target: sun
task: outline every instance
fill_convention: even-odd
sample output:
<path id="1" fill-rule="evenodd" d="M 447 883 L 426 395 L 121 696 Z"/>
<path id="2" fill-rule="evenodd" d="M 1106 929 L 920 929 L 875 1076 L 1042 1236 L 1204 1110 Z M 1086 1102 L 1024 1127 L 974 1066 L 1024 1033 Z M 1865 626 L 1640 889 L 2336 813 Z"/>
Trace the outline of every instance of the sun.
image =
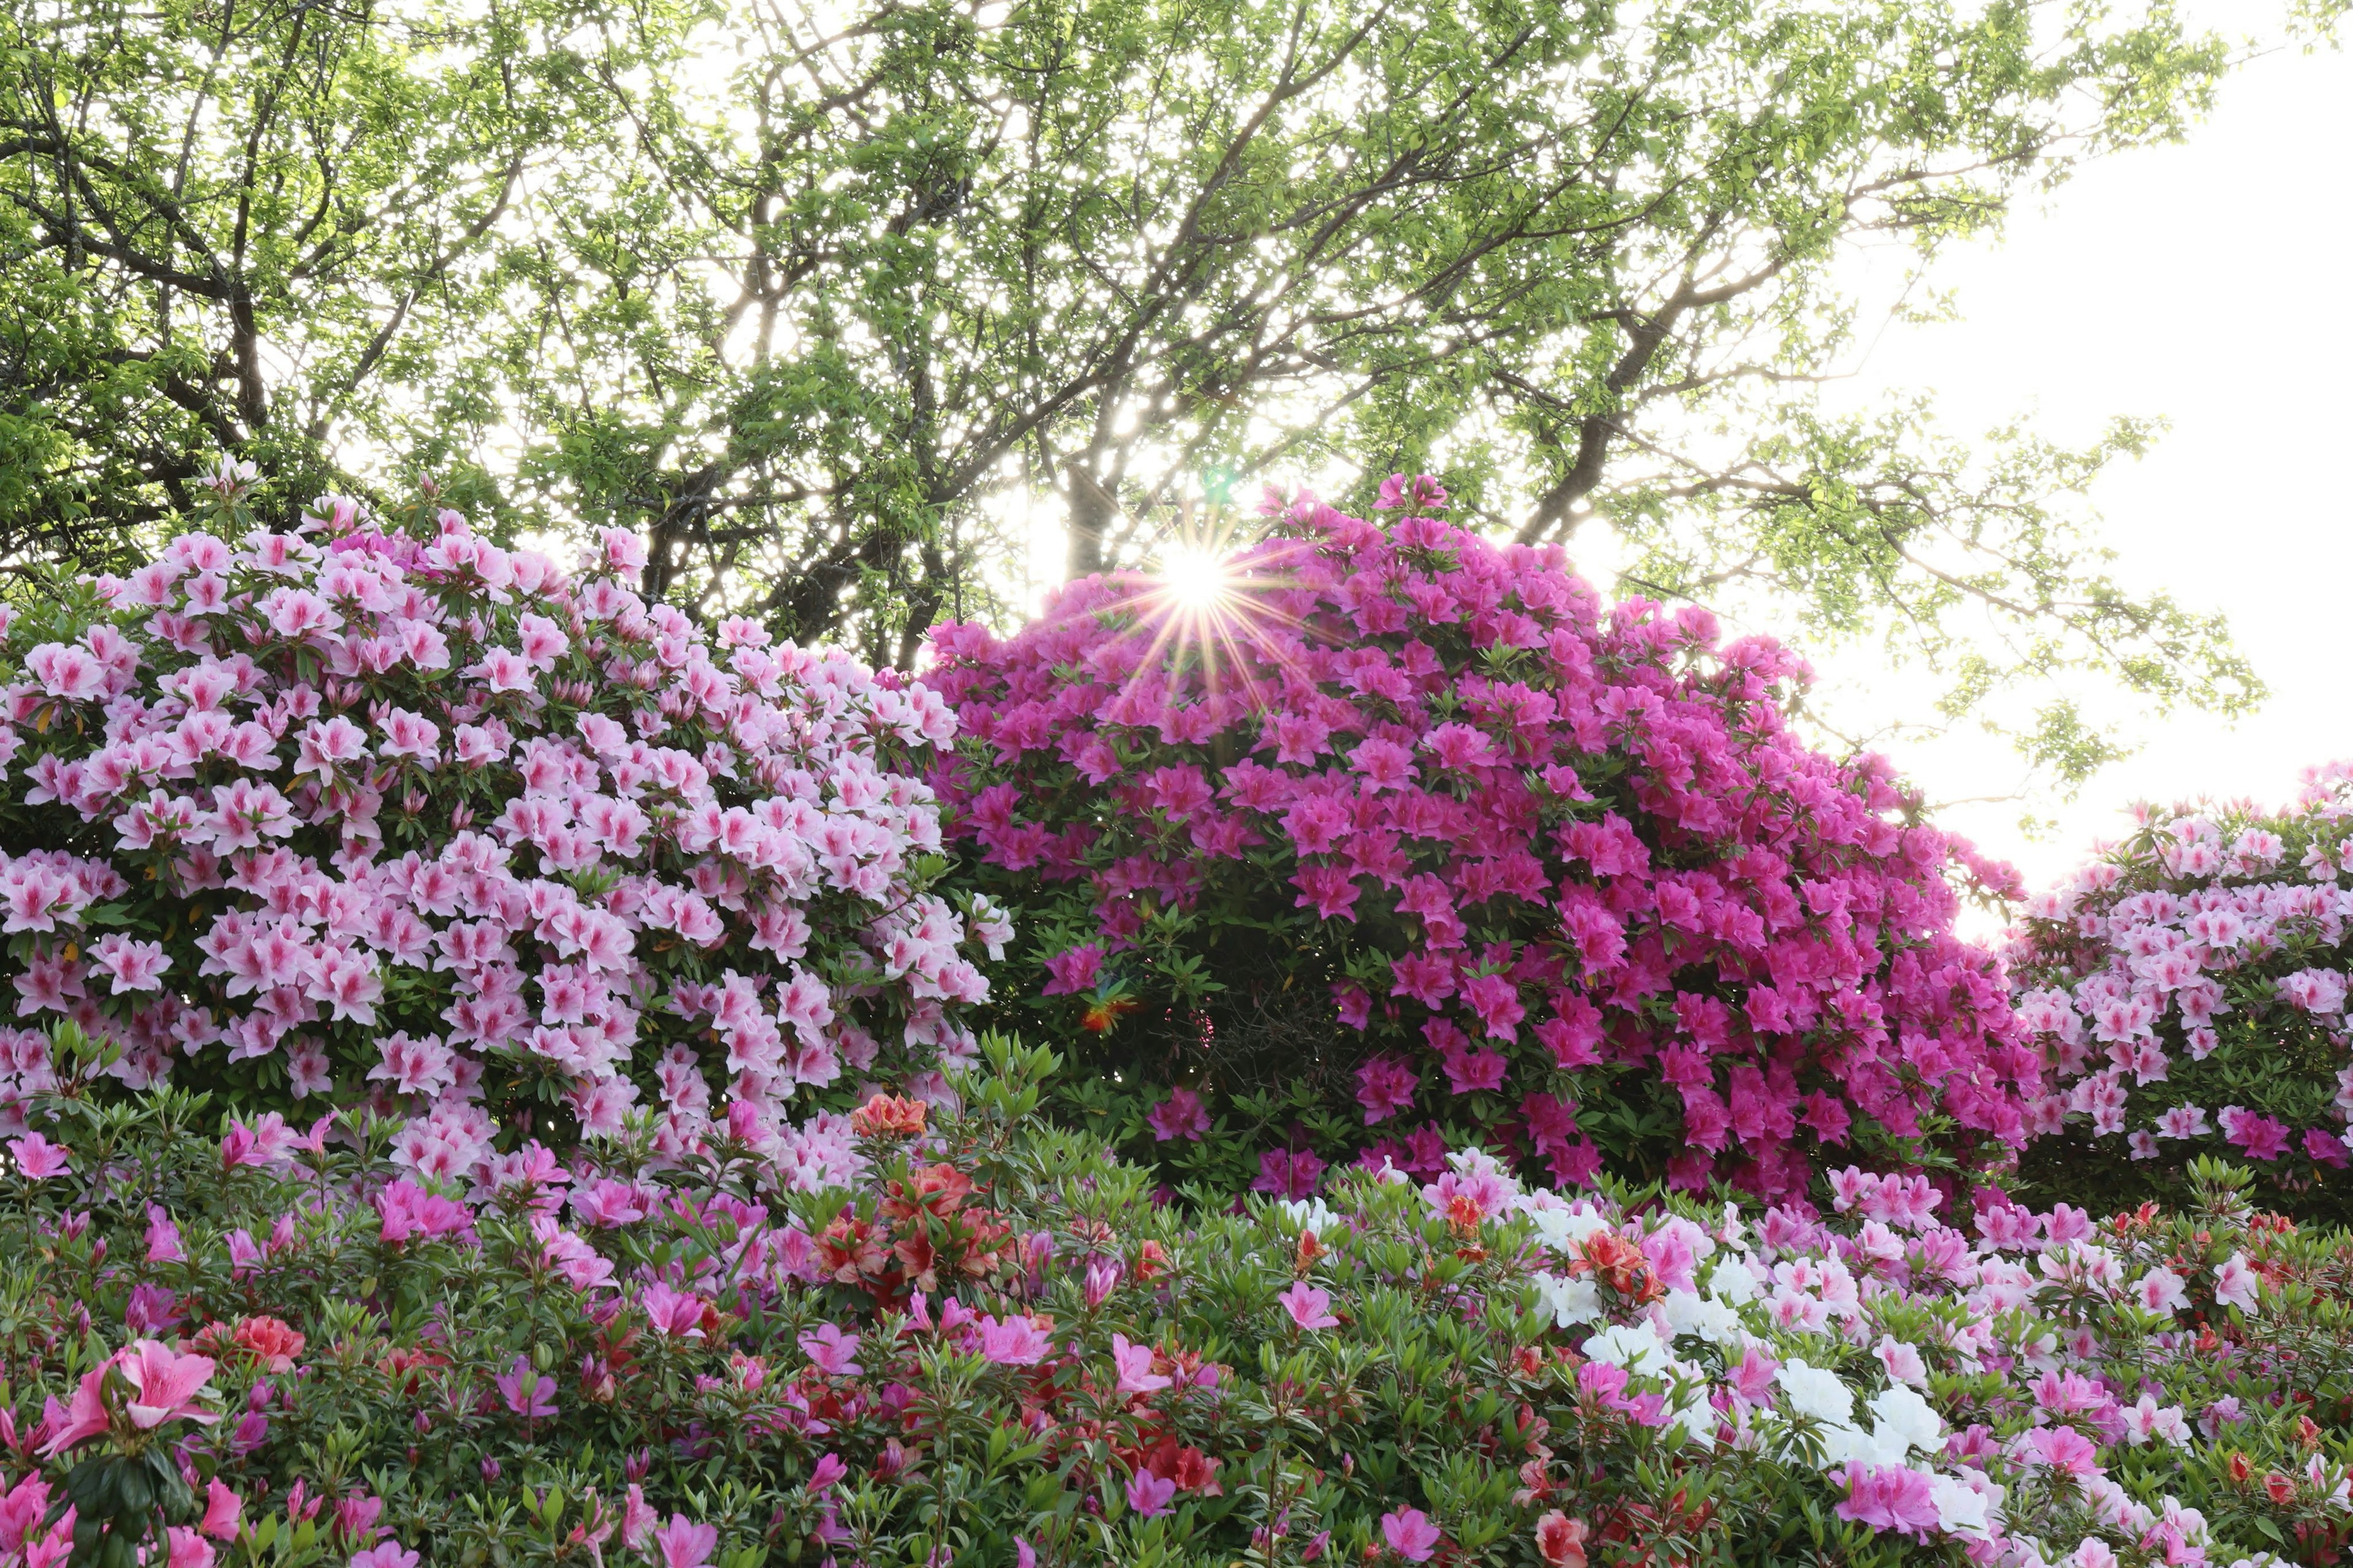
<path id="1" fill-rule="evenodd" d="M 1224 600 L 1231 591 L 1232 577 L 1228 559 L 1220 552 L 1195 546 L 1179 546 L 1165 553 L 1158 574 L 1166 593 L 1181 607 L 1197 610 L 1209 609 Z"/>

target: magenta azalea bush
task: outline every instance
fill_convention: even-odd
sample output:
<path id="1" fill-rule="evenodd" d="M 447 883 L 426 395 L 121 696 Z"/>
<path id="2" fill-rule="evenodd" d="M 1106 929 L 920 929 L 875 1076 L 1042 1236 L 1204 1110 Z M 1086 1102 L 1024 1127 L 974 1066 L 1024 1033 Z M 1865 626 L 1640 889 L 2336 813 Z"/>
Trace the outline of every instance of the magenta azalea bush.
<path id="1" fill-rule="evenodd" d="M 396 1157 L 421 1178 L 476 1175 L 529 1135 L 554 1148 L 642 1131 L 670 1158 L 717 1137 L 758 1149 L 787 1183 L 844 1176 L 855 1156 L 841 1116 L 787 1111 L 848 1104 L 870 1073 L 923 1087 L 973 1046 L 958 1011 L 987 994 L 976 960 L 1010 931 L 990 910 L 943 895 L 938 813 L 913 761 L 955 733 L 955 718 L 930 690 L 729 620 L 711 636 L 632 591 L 643 546 L 617 532 L 576 576 L 533 552 L 501 549 L 426 499 L 392 519 L 330 497 L 291 534 L 253 526 L 248 477 L 224 464 L 207 531 L 182 532 L 153 564 L 0 617 L 0 910 L 16 1026 L 0 1031 L 0 1123 L 22 1131 L 24 1101 L 54 1081 L 45 1026 L 63 1018 L 112 1048 L 106 1071 L 129 1090 L 167 1081 L 215 1090 L 243 1112 L 312 1117 L 343 1105 L 397 1119 Z"/>
<path id="2" fill-rule="evenodd" d="M 2251 1163 L 2264 1183 L 2266 1201 L 2291 1212 L 2353 1222 L 2353 1051 L 2347 1014 L 2353 951 L 2353 766 L 2316 769 L 2296 805 L 2275 816 L 2243 808 L 2146 813 L 2137 832 L 2061 887 L 2033 900 L 2009 954 L 2022 1015 L 2056 1066 L 2056 1089 L 2031 1108 L 2035 1140 L 2023 1170 L 2041 1188 L 2105 1205 L 2181 1195 L 2188 1156 L 2205 1150 Z"/>
<path id="3" fill-rule="evenodd" d="M 0 1193 L 0 1563 L 339 1565 L 592 1563 L 667 1568 L 883 1564 L 961 1568 L 1350 1563 L 1562 1568 L 1695 1563 L 2097 1568 L 2338 1562 L 2353 1521 L 2353 1249 L 2246 1209 L 2230 1173 L 2204 1171 L 2195 1213 L 2097 1223 L 2068 1206 L 2032 1214 L 1988 1191 L 1957 1206 L 1924 1179 L 1832 1172 L 1828 1206 L 1720 1207 L 1616 1187 L 1574 1198 L 1524 1188 L 1489 1155 L 1459 1152 L 1435 1181 L 1351 1171 L 1314 1201 L 1252 1200 L 1236 1213 L 1191 1215 L 1154 1202 L 1152 1175 L 1034 1113 L 1050 1057 L 997 1045 L 951 1114 L 878 1095 L 854 1119 L 863 1174 L 842 1186 L 778 1194 L 756 1149 L 708 1142 L 681 1159 L 624 1136 L 559 1162 L 543 1149 L 471 1184 L 423 1175 L 391 1156 L 398 1122 L 354 1106 L 292 1143 L 231 1119 L 216 1137 L 200 1097 L 164 1085 L 101 1103 L 87 1096 L 100 1047 L 61 1033 L 61 1092 L 34 1099 Z"/>
<path id="4" fill-rule="evenodd" d="M 1428 515 L 1377 525 L 1302 500 L 1199 600 L 1143 577 L 1092 578 L 1062 589 L 1042 618 L 1005 641 L 973 625 L 942 627 L 927 680 L 955 705 L 963 740 L 935 777 L 970 859 L 963 879 L 1016 914 L 1024 940 L 998 977 L 995 1017 L 1067 1044 L 1082 1068 L 1075 1111 L 1181 1182 L 1303 1197 L 1349 1161 L 1436 1177 L 1449 1150 L 1482 1142 L 1508 1150 L 1517 1170 L 1576 1185 L 1609 1166 L 1695 1189 L 1718 1177 L 1774 1197 L 1801 1194 L 1835 1150 L 1897 1161 L 2018 1141 L 2041 1075 L 1991 957 L 1951 934 L 1958 889 L 2008 878 L 1913 816 L 1876 759 L 1840 764 L 1788 733 L 1778 702 L 1804 673 L 1779 647 L 1753 638 L 1719 646 L 1711 616 L 1634 601 L 1606 610 L 1554 549 L 1497 548 Z M 1444 495 L 1428 479 L 1388 486 L 1385 500 L 1430 510 Z"/>

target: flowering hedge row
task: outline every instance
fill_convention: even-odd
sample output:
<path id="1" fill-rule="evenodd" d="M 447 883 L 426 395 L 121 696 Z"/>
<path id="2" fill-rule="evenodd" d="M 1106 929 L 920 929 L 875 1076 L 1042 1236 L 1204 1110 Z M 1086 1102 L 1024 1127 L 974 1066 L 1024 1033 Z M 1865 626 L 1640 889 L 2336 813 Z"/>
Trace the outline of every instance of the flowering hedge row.
<path id="1" fill-rule="evenodd" d="M 841 1117 L 787 1118 L 795 1096 L 828 1086 L 842 1103 L 869 1071 L 914 1082 L 972 1045 L 956 1012 L 987 992 L 975 960 L 1010 934 L 999 915 L 931 889 L 944 864 L 935 805 L 906 761 L 954 734 L 955 720 L 934 693 L 836 654 L 808 655 L 732 619 L 711 637 L 632 591 L 642 543 L 615 531 L 580 575 L 486 541 L 427 498 L 384 521 L 331 497 L 291 534 L 253 524 L 250 473 L 223 464 L 207 527 L 181 532 L 153 563 L 0 618 L 0 918 L 18 1026 L 0 1031 L 0 1122 L 22 1128 L 21 1101 L 53 1079 L 44 1025 L 61 1016 L 116 1047 L 108 1072 L 132 1089 L 167 1079 L 219 1091 L 248 1115 L 365 1104 L 406 1116 L 396 1152 L 420 1176 L 481 1176 L 525 1125 L 553 1148 L 644 1123 L 670 1155 L 718 1136 L 754 1147 L 784 1172 L 814 1180 L 854 1157 Z"/>
<path id="2" fill-rule="evenodd" d="M 1802 670 L 1767 645 L 1717 646 L 1704 616 L 1599 605 L 1551 552 L 1494 550 L 1424 515 L 1383 529 L 1303 501 L 1198 598 L 1136 580 L 1090 581 L 1010 643 L 952 626 L 928 685 L 781 647 L 738 621 L 710 637 L 629 590 L 637 546 L 616 534 L 579 575 L 481 539 L 427 500 L 381 520 L 329 500 L 292 535 L 253 526 L 248 474 L 223 468 L 210 521 L 143 569 L 0 619 L 0 908 L 18 1020 L 0 1044 L 0 1568 L 643 1562 L 667 1568 L 982 1564 L 1974 1563 L 1989 1568 L 2339 1562 L 2353 1529 L 2353 1243 L 2248 1207 L 2244 1174 L 2173 1161 L 2168 1209 L 2109 1207 L 2145 1153 L 2207 1105 L 2274 1205 L 2330 1214 L 2346 1101 L 2340 777 L 2284 819 L 2168 822 L 2042 906 L 2011 955 L 2033 992 L 2015 1014 L 1995 960 L 1949 933 L 1957 887 L 2004 879 L 1910 816 L 1877 764 L 1833 765 L 1788 737 L 1778 704 Z M 2021 1189 L 2066 1198 L 2036 1214 L 1966 1175 L 2033 1129 Z M 982 1010 L 1072 1045 L 1076 1073 L 996 1039 L 973 1079 Z M 1427 513 L 1443 492 L 1398 479 L 1383 500 Z"/>
<path id="3" fill-rule="evenodd" d="M 2353 1223 L 2353 1054 L 2348 1054 L 2348 990 L 2353 965 L 2353 766 L 2316 769 L 2296 805 L 2275 816 L 2242 809 L 2145 814 L 2137 832 L 2064 885 L 2031 902 L 2009 954 L 2023 1015 L 2056 1066 L 2057 1090 L 2036 1103 L 2027 1174 L 2083 1202 L 2129 1203 L 2148 1195 L 2179 1198 L 2188 1155 L 2204 1148 L 2255 1163 L 2270 1202 L 2291 1211 Z"/>
<path id="4" fill-rule="evenodd" d="M 37 1100 L 0 1190 L 0 1563 L 151 1562 L 414 1568 L 420 1563 L 1064 1564 L 1788 1563 L 2130 1565 L 2336 1561 L 2353 1522 L 2353 1248 L 2246 1210 L 2227 1174 L 2204 1172 L 2200 1212 L 2096 1224 L 2072 1208 L 2032 1215 L 1989 1193 L 1959 1213 L 1924 1181 L 1836 1172 L 1826 1213 L 1525 1192 L 1486 1156 L 1461 1153 L 1434 1182 L 1351 1172 L 1325 1197 L 1193 1218 L 1153 1203 L 1151 1175 L 1034 1115 L 1048 1056 L 992 1047 L 992 1072 L 944 1124 L 917 1101 L 876 1098 L 856 1122 L 868 1174 L 848 1188 L 776 1197 L 755 1153 L 713 1148 L 666 1162 L 641 1141 L 560 1163 L 539 1149 L 459 1201 L 386 1155 L 394 1127 L 356 1111 L 290 1144 L 234 1121 L 216 1138 L 196 1097 L 162 1086 L 105 1108 L 82 1096 Z"/>
<path id="5" fill-rule="evenodd" d="M 1070 1043 L 1083 1068 L 1077 1106 L 1178 1179 L 1301 1197 L 1350 1158 L 1434 1177 L 1450 1146 L 1508 1146 L 1523 1171 L 1577 1184 L 1608 1163 L 1693 1188 L 1722 1176 L 1766 1195 L 1801 1193 L 1825 1151 L 1909 1152 L 2019 1140 L 2039 1075 L 1990 957 L 1950 934 L 1958 882 L 2008 876 L 1913 818 L 1878 763 L 1834 763 L 1788 735 L 1778 703 L 1803 669 L 1768 642 L 1719 644 L 1709 616 L 1632 602 L 1607 611 L 1555 550 L 1502 549 L 1422 514 L 1381 526 L 1299 500 L 1201 596 L 1125 575 L 1074 583 L 1009 641 L 971 625 L 942 627 L 929 682 L 955 704 L 964 739 L 936 777 L 972 860 L 965 878 L 1015 912 L 1023 940 L 1000 974 L 998 1019 Z M 1444 492 L 1399 477 L 1383 504 L 1431 511 Z"/>

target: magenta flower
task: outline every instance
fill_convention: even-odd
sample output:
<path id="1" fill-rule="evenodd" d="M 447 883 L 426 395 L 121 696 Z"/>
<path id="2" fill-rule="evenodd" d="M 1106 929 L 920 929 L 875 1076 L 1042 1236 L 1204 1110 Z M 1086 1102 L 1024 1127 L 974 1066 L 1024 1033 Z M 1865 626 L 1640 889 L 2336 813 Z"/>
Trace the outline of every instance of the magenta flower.
<path id="1" fill-rule="evenodd" d="M 2242 1112 L 2233 1120 L 2230 1107 L 2221 1113 L 2227 1137 L 2253 1158 L 2268 1162 L 2277 1161 L 2286 1152 L 2290 1132 L 2288 1127 L 2277 1119 L 2250 1111 Z"/>
<path id="2" fill-rule="evenodd" d="M 2061 1426 L 2031 1429 L 2022 1439 L 2021 1458 L 2029 1466 L 2046 1467 L 2079 1479 L 2099 1470 L 2097 1447 L 2071 1426 Z"/>
<path id="3" fill-rule="evenodd" d="M 1128 1504 L 1140 1517 L 1150 1518 L 1168 1513 L 1176 1489 L 1174 1480 L 1160 1477 L 1149 1470 L 1139 1470 L 1126 1482 L 1125 1494 Z"/>
<path id="4" fill-rule="evenodd" d="M 37 1468 L 31 1468 L 10 1488 L 0 1488 L 0 1552 L 13 1552 L 21 1550 L 47 1512 L 52 1489 Z"/>
<path id="5" fill-rule="evenodd" d="M 1090 943 L 1051 955 L 1045 963 L 1050 977 L 1041 994 L 1048 996 L 1082 994 L 1095 987 L 1105 953 L 1101 944 Z"/>
<path id="6" fill-rule="evenodd" d="M 1311 1150 L 1293 1151 L 1279 1149 L 1261 1152 L 1260 1175 L 1251 1183 L 1251 1189 L 1293 1201 L 1314 1196 L 1326 1168 L 1325 1163 Z"/>
<path id="7" fill-rule="evenodd" d="M 1328 1292 L 1300 1280 L 1295 1282 L 1276 1299 L 1300 1329 L 1313 1331 L 1336 1326 L 1341 1321 L 1329 1311 L 1330 1299 Z"/>
<path id="8" fill-rule="evenodd" d="M 1509 1068 L 1508 1059 L 1495 1052 L 1476 1048 L 1451 1053 L 1442 1058 L 1450 1092 L 1458 1095 L 1478 1092 L 1495 1092 L 1503 1088 Z"/>
<path id="9" fill-rule="evenodd" d="M 1403 473 L 1392 473 L 1380 483 L 1374 505 L 1376 510 L 1388 510 L 1411 508 L 1427 513 L 1440 510 L 1448 504 L 1449 495 L 1440 482 L 1431 475 L 1418 475 L 1409 479 Z"/>
<path id="10" fill-rule="evenodd" d="M 554 1416 L 558 1412 L 554 1398 L 555 1385 L 553 1378 L 536 1374 L 528 1358 L 517 1354 L 508 1372 L 496 1377 L 494 1382 L 509 1410 L 528 1421 Z"/>
<path id="11" fill-rule="evenodd" d="M 1358 1088 L 1356 1096 L 1366 1126 L 1376 1124 L 1398 1112 L 1410 1109 L 1419 1086 L 1419 1076 L 1409 1063 L 1395 1056 L 1385 1055 L 1373 1058 L 1358 1068 L 1356 1074 Z"/>
<path id="12" fill-rule="evenodd" d="M 1851 1464 L 1831 1473 L 1831 1479 L 1846 1489 L 1846 1495 L 1835 1507 L 1840 1518 L 1868 1524 L 1876 1530 L 1896 1531 L 1918 1538 L 1940 1527 L 1928 1475 L 1905 1466 L 1865 1466 Z"/>
<path id="13" fill-rule="evenodd" d="M 659 1282 L 648 1283 L 640 1295 L 639 1304 L 656 1332 L 668 1336 L 691 1340 L 704 1339 L 704 1300 Z"/>
<path id="14" fill-rule="evenodd" d="M 382 1514 L 383 1499 L 362 1492 L 353 1492 L 336 1500 L 335 1509 L 336 1529 L 345 1541 L 372 1542 L 383 1531 L 376 1522 Z"/>
<path id="15" fill-rule="evenodd" d="M 1157 1142 L 1180 1138 L 1198 1142 L 1210 1129 L 1210 1121 L 1201 1097 L 1190 1089 L 1178 1088 L 1171 1090 L 1166 1100 L 1147 1112 L 1146 1119 Z"/>
<path id="16" fill-rule="evenodd" d="M 800 1334 L 797 1342 L 815 1366 L 830 1376 L 855 1376 L 864 1370 L 855 1360 L 860 1345 L 860 1336 L 844 1331 L 832 1323 L 826 1323 L 812 1331 Z"/>
<path id="17" fill-rule="evenodd" d="M 181 1321 L 175 1292 L 163 1286 L 143 1282 L 132 1288 L 126 1304 L 124 1323 L 132 1332 L 144 1335 L 165 1331 Z"/>
<path id="18" fill-rule="evenodd" d="M 1440 1531 L 1420 1510 L 1409 1509 L 1384 1513 L 1380 1521 L 1383 1536 L 1388 1546 L 1405 1561 L 1415 1563 L 1427 1561 L 1433 1555 L 1441 1538 Z"/>
<path id="19" fill-rule="evenodd" d="M 1774 1379 L 1779 1369 L 1779 1363 L 1752 1343 L 1745 1347 L 1741 1361 L 1731 1371 L 1731 1385 L 1736 1394 L 1751 1405 L 1763 1406 L 1772 1403 Z"/>

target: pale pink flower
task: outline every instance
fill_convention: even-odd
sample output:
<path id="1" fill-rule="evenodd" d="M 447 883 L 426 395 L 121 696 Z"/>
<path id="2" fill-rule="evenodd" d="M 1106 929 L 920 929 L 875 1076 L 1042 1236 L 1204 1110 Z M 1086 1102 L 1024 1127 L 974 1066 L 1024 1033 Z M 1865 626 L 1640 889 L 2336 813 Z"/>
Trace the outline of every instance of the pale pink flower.
<path id="1" fill-rule="evenodd" d="M 151 1430 L 170 1420 L 186 1418 L 207 1426 L 219 1418 L 216 1415 L 200 1410 L 195 1402 L 211 1377 L 216 1364 L 211 1358 L 195 1354 L 180 1354 L 156 1341 L 140 1340 L 118 1352 L 113 1363 L 135 1394 L 123 1408 L 134 1429 Z"/>
<path id="2" fill-rule="evenodd" d="M 2235 1251 L 2214 1272 L 2214 1296 L 2218 1303 L 2236 1307 L 2244 1313 L 2253 1314 L 2259 1309 L 2259 1279 L 2242 1252 Z"/>
<path id="3" fill-rule="evenodd" d="M 2168 1268 L 2160 1266 L 2151 1269 L 2134 1286 L 2134 1298 L 2142 1310 L 2155 1313 L 2172 1313 L 2186 1309 L 2188 1302 L 2182 1278 Z"/>
<path id="4" fill-rule="evenodd" d="M 1276 1299 L 1300 1329 L 1313 1331 L 1336 1326 L 1341 1321 L 1329 1311 L 1330 1297 L 1327 1291 L 1308 1285 L 1303 1280 L 1295 1282 Z"/>
<path id="5" fill-rule="evenodd" d="M 1171 1378 L 1152 1373 L 1155 1352 L 1151 1346 L 1131 1343 L 1123 1334 L 1113 1333 L 1113 1352 L 1117 1373 L 1117 1391 L 1123 1394 L 1148 1394 L 1170 1386 Z"/>

